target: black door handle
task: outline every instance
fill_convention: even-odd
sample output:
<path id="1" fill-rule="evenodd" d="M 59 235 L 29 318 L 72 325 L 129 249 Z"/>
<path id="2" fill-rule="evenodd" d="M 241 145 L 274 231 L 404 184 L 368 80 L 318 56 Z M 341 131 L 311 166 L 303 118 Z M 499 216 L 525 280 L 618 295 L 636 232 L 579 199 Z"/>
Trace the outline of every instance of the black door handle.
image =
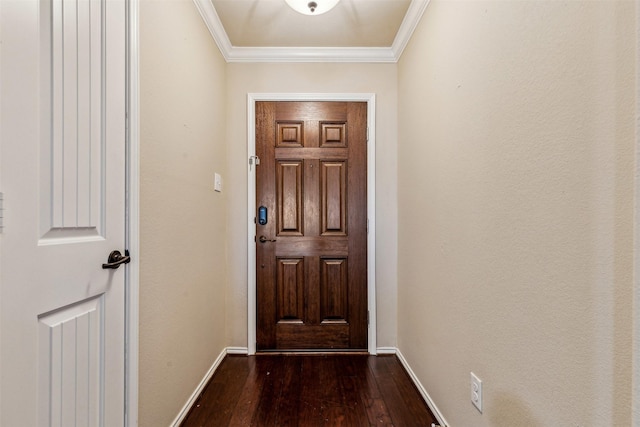
<path id="1" fill-rule="evenodd" d="M 269 239 L 262 235 L 262 236 L 259 237 L 259 241 L 262 243 L 269 242 L 276 242 L 276 239 Z"/>
<path id="2" fill-rule="evenodd" d="M 107 263 L 102 264 L 102 269 L 118 269 L 121 264 L 128 264 L 131 260 L 128 250 L 125 250 L 125 255 L 123 255 L 117 250 L 113 250 L 109 255 Z"/>

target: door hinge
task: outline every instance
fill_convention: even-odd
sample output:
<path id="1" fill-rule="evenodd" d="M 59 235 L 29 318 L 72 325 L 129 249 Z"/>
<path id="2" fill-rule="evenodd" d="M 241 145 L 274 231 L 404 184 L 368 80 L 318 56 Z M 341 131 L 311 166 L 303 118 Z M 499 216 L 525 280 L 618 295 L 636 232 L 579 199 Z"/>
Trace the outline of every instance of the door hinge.
<path id="1" fill-rule="evenodd" d="M 370 313 L 371 312 L 367 311 L 367 326 L 371 325 L 370 324 Z"/>
<path id="2" fill-rule="evenodd" d="M 250 170 L 253 165 L 257 165 L 256 166 L 260 164 L 260 160 L 259 157 L 254 155 L 255 156 L 249 156 L 249 162 Z"/>
<path id="3" fill-rule="evenodd" d="M 369 127 L 367 127 L 366 132 L 366 139 L 368 143 L 369 140 Z"/>

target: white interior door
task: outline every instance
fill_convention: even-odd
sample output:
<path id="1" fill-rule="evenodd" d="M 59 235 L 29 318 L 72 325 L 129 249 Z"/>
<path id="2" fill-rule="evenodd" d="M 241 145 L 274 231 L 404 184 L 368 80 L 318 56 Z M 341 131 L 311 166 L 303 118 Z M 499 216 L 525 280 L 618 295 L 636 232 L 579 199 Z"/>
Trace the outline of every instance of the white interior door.
<path id="1" fill-rule="evenodd" d="M 124 422 L 125 310 L 124 269 L 102 269 L 112 250 L 125 250 L 125 0 L 0 0 L 0 190 L 3 194 L 2 227 L 0 242 L 0 426 L 121 426 Z"/>

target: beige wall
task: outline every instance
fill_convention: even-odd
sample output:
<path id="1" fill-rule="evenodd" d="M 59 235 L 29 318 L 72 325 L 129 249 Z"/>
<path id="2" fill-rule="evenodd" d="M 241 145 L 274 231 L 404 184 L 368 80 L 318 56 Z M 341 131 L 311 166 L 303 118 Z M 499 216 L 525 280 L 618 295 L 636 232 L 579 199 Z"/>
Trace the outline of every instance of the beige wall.
<path id="1" fill-rule="evenodd" d="M 630 1 L 432 1 L 398 66 L 399 130 L 398 344 L 401 350 L 451 426 L 631 426 L 632 228 L 635 83 L 635 4 Z M 484 382 L 484 414 L 478 413 L 470 403 L 469 371 L 474 371 Z"/>
<path id="2" fill-rule="evenodd" d="M 452 426 L 630 425 L 632 249 L 634 69 L 635 12 L 633 2 L 432 1 L 399 64 L 225 64 L 191 1 L 142 0 L 140 5 L 141 71 L 141 191 L 140 426 L 169 425 L 221 350 L 227 346 L 247 347 L 247 314 L 247 93 L 308 93 L 371 92 L 377 94 L 377 267 L 378 347 L 398 346 Z M 476 413 L 469 400 L 469 371 L 479 374 L 485 385 L 485 414 Z M 213 172 L 224 175 L 224 193 L 212 192 Z"/>
<path id="3" fill-rule="evenodd" d="M 174 1 L 142 0 L 140 4 L 140 104 L 141 138 L 140 193 L 140 281 L 139 426 L 144 427 L 167 426 L 172 422 L 214 361 L 227 344 L 225 333 L 225 293 L 227 280 L 226 233 L 228 192 L 216 193 L 213 189 L 214 172 L 227 176 L 225 129 L 226 104 L 225 63 L 191 0 Z"/>
<path id="4" fill-rule="evenodd" d="M 376 214 L 377 222 L 376 280 L 377 284 L 378 346 L 395 346 L 396 327 L 397 229 L 396 181 L 397 91 L 397 66 L 393 64 L 248 64 L 230 63 L 227 70 L 228 125 L 229 197 L 230 210 L 229 229 L 234 238 L 229 241 L 229 290 L 228 303 L 229 345 L 247 347 L 247 158 L 247 93 L 376 93 L 377 146 Z"/>

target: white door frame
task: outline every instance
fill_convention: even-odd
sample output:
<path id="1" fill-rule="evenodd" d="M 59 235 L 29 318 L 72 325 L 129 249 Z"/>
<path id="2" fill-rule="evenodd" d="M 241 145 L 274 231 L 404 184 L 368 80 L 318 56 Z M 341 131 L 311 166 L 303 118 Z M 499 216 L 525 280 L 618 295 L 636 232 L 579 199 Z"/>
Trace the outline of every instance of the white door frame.
<path id="1" fill-rule="evenodd" d="M 127 110 L 128 122 L 127 126 L 126 205 L 126 234 L 125 243 L 132 256 L 132 260 L 125 270 L 125 349 L 125 413 L 124 426 L 129 427 L 138 427 L 138 368 L 139 304 L 139 202 L 140 198 L 139 193 L 139 40 L 138 36 L 139 28 L 139 0 L 128 0 L 127 11 Z"/>
<path id="2" fill-rule="evenodd" d="M 375 254 L 375 164 L 375 148 L 376 144 L 375 135 L 375 94 L 371 93 L 249 93 L 247 98 L 248 126 L 247 150 L 249 159 L 253 159 L 255 155 L 255 105 L 257 101 L 346 101 L 367 102 L 367 125 L 368 129 L 367 156 L 367 206 L 368 224 L 367 247 L 367 287 L 369 320 L 368 335 L 368 352 L 375 356 L 377 347 L 376 338 Z M 248 353 L 251 355 L 256 353 L 256 257 L 255 226 L 254 218 L 256 214 L 255 197 L 256 199 L 255 168 L 252 164 L 248 167 L 248 214 L 247 218 L 248 256 Z"/>
<path id="3" fill-rule="evenodd" d="M 632 392 L 632 425 L 635 427 L 640 427 L 640 166 L 640 123 L 640 2 L 636 2 L 636 104 L 635 108 L 636 126 L 635 156 L 636 162 L 636 168 L 634 176 L 635 187 L 634 226 L 633 283 L 633 296 L 634 300 L 633 309 L 633 329 L 632 348 L 633 376 L 632 381 L 633 385 Z"/>

